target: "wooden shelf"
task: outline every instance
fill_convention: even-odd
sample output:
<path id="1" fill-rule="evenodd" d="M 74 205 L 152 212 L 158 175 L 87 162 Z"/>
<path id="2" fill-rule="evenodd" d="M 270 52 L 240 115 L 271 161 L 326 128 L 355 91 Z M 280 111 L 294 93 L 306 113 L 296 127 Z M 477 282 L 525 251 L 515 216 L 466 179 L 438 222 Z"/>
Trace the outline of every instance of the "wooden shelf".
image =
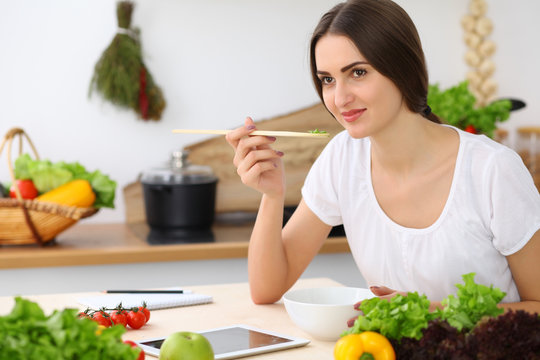
<path id="1" fill-rule="evenodd" d="M 141 223 L 127 225 L 123 224 L 78 224 L 60 234 L 55 241 L 45 247 L 33 246 L 0 246 L 0 269 L 85 265 L 130 263 L 235 258 L 246 257 L 252 225 L 217 225 L 213 227 L 214 241 L 202 243 L 151 245 L 146 241 L 149 230 L 146 224 Z M 321 253 L 327 253 L 346 252 L 350 251 L 345 237 L 332 237 L 327 240 L 321 249 Z"/>

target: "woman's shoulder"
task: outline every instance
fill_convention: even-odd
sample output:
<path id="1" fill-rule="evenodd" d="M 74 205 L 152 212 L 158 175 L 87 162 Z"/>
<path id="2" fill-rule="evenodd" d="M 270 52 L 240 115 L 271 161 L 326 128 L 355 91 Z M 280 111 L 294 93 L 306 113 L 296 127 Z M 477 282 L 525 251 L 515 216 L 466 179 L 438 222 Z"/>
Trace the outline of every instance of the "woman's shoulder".
<path id="1" fill-rule="evenodd" d="M 483 181 L 487 181 L 495 174 L 502 175 L 509 177 L 529 178 L 530 174 L 521 157 L 518 153 L 509 147 L 494 140 L 484 135 L 473 134 L 457 129 L 460 136 L 461 148 L 461 165 L 470 168 L 469 172 L 477 175 Z"/>
<path id="2" fill-rule="evenodd" d="M 459 134 L 462 145 L 467 156 L 472 156 L 475 158 L 483 159 L 485 162 L 489 159 L 494 160 L 499 156 L 520 159 L 519 155 L 512 149 L 505 145 L 498 142 L 483 134 L 474 134 L 455 128 Z"/>

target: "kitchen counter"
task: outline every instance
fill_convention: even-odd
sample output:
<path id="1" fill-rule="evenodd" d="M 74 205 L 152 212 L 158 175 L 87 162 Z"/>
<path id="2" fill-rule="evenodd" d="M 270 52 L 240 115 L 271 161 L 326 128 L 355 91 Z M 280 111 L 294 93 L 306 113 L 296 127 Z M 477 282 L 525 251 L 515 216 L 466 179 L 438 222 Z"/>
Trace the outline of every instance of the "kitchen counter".
<path id="1" fill-rule="evenodd" d="M 324 360 L 331 359 L 335 342 L 318 340 L 303 331 L 292 322 L 287 313 L 282 301 L 265 305 L 256 305 L 251 300 L 248 283 L 234 283 L 228 284 L 190 286 L 189 289 L 196 293 L 209 295 L 213 296 L 213 302 L 208 304 L 156 310 L 152 311 L 149 323 L 137 330 L 128 330 L 122 335 L 122 339 L 136 341 L 158 337 L 166 337 L 175 331 L 199 331 L 238 324 L 242 324 L 295 337 L 307 339 L 311 341 L 307 346 L 263 354 L 250 356 L 249 359 L 272 360 L 286 359 L 305 360 Z M 100 295 L 98 292 L 79 292 L 77 293 L 51 294 L 25 297 L 26 299 L 37 302 L 47 315 L 56 310 L 67 308 L 85 309 L 77 300 L 80 297 Z M 327 278 L 315 278 L 313 279 L 300 279 L 295 283 L 294 288 L 325 287 L 343 285 Z M 14 301 L 14 296 L 1 296 L 0 301 L 0 315 L 4 315 L 10 312 L 13 307 Z M 146 360 L 158 360 L 157 358 L 147 355 Z"/>
<path id="2" fill-rule="evenodd" d="M 155 245 L 150 245 L 146 240 L 149 230 L 147 225 L 143 223 L 129 224 L 120 223 L 118 224 L 77 224 L 60 234 L 57 239 L 43 247 L 35 246 L 0 246 L 0 269 L 84 265 L 132 263 L 189 260 L 199 260 L 246 257 L 252 224 L 231 225 L 227 224 L 217 224 L 212 229 L 214 242 Z M 329 237 L 319 252 L 326 253 L 346 252 L 350 251 L 345 237 Z"/>

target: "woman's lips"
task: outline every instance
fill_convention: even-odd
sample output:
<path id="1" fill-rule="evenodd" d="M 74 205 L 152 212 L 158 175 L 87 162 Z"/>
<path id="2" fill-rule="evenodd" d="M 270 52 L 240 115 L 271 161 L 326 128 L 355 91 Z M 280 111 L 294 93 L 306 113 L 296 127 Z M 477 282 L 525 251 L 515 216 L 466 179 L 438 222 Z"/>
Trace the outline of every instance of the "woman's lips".
<path id="1" fill-rule="evenodd" d="M 365 111 L 367 109 L 363 108 L 365 109 L 355 109 L 345 112 L 343 112 L 341 113 L 343 118 L 346 122 L 353 122 L 359 118 Z"/>

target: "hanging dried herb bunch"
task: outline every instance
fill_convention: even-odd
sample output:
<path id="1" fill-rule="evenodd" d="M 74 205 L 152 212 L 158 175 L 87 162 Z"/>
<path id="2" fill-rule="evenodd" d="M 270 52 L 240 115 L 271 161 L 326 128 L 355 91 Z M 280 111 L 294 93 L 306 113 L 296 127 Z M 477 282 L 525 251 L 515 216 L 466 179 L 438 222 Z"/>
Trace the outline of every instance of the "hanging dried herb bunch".
<path id="1" fill-rule="evenodd" d="M 130 1 L 118 1 L 117 6 L 118 32 L 95 66 L 94 73 L 90 86 L 89 95 L 94 91 L 98 91 L 105 99 L 116 105 L 133 109 L 143 120 L 159 120 L 165 106 L 165 102 L 162 91 L 155 83 L 150 73 L 143 62 L 140 40 L 140 30 L 131 28 L 131 20 L 134 4 Z"/>

